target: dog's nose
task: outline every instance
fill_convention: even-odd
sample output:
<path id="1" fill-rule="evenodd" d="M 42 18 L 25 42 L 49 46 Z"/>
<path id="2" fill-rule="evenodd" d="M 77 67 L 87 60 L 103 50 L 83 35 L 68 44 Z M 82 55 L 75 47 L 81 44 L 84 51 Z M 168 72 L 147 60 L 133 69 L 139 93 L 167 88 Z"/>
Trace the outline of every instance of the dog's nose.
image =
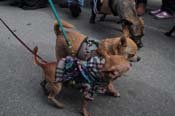
<path id="1" fill-rule="evenodd" d="M 141 59 L 142 58 L 138 56 L 137 58 L 137 62 L 139 62 Z"/>

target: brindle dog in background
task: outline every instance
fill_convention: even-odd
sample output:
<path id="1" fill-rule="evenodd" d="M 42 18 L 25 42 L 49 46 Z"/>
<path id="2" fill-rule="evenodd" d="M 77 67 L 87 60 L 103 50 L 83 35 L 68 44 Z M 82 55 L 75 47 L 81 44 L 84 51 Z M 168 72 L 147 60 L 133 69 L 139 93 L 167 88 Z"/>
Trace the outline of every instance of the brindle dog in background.
<path id="1" fill-rule="evenodd" d="M 143 47 L 143 42 L 142 44 L 141 38 L 143 37 L 144 33 L 144 22 L 142 18 L 137 15 L 135 0 L 91 0 L 92 9 L 92 13 L 90 19 L 90 23 L 95 23 L 96 14 L 103 14 L 103 15 L 100 19 L 100 20 L 104 20 L 106 16 L 107 15 L 112 14 L 121 18 L 121 23 L 125 22 L 129 22 L 128 25 L 131 38 L 134 40 L 138 47 L 139 48 Z M 121 25 L 124 26 L 123 24 Z M 125 24 L 127 23 L 124 23 Z"/>

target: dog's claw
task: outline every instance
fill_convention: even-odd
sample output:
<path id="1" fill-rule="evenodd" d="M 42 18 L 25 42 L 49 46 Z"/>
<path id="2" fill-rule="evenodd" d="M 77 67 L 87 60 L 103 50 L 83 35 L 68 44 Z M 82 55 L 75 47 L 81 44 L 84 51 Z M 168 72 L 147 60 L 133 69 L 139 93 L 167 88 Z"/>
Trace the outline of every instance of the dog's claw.
<path id="1" fill-rule="evenodd" d="M 120 97 L 120 93 L 118 92 L 106 92 L 106 94 L 114 97 Z"/>

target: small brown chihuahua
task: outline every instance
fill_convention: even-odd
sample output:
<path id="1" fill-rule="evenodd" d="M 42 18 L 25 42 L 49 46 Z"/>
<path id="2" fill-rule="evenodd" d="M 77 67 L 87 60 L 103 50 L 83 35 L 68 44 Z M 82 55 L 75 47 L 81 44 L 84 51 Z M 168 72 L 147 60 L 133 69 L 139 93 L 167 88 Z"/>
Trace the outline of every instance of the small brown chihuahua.
<path id="1" fill-rule="evenodd" d="M 93 76 L 93 83 L 92 86 L 86 79 L 82 72 L 82 70 L 77 70 L 79 75 L 77 76 L 80 76 L 72 79 L 76 82 L 75 84 L 81 80 L 82 84 L 83 85 L 88 85 L 84 90 L 84 86 L 79 87 L 84 91 L 82 93 L 83 97 L 83 101 L 82 108 L 83 116 L 89 116 L 89 112 L 87 110 L 88 101 L 92 100 L 87 97 L 90 94 L 87 92 L 94 92 L 93 90 L 97 88 L 101 88 L 107 91 L 104 91 L 111 94 L 109 95 L 116 96 L 120 96 L 119 92 L 115 90 L 115 89 L 111 83 L 112 81 L 121 76 L 122 76 L 122 74 L 127 72 L 130 68 L 131 67 L 129 62 L 124 56 L 116 55 L 109 55 L 105 52 L 101 52 L 102 49 L 97 49 L 97 53 L 99 52 L 101 56 L 96 56 L 91 58 L 87 61 L 83 61 L 88 63 L 87 64 L 87 68 L 88 72 L 85 74 L 90 74 L 94 72 L 92 71 L 98 71 L 94 74 L 99 76 L 99 78 Z M 42 86 L 44 91 L 48 94 L 48 99 L 55 104 L 58 108 L 63 108 L 63 104 L 56 100 L 55 97 L 62 89 L 62 85 L 66 84 L 62 81 L 58 81 L 57 73 L 56 72 L 60 63 L 64 60 L 65 62 L 65 58 L 59 59 L 58 62 L 42 63 L 42 62 L 38 60 L 37 56 L 36 56 L 38 49 L 36 46 L 33 51 L 34 55 L 34 60 L 36 64 L 40 66 L 43 70 L 44 76 L 44 81 L 41 82 L 41 86 Z M 99 60 L 103 61 L 98 64 L 93 65 L 91 65 L 95 63 L 93 62 Z M 81 66 L 77 64 L 80 62 L 74 62 L 72 63 L 76 64 L 76 68 Z M 50 90 L 47 90 L 46 85 L 47 83 L 50 87 Z M 62 79 L 68 78 L 65 76 L 61 76 L 63 77 L 58 77 Z M 67 73 L 65 69 L 63 75 L 64 75 L 68 74 Z M 72 70 L 69 70 L 69 73 L 72 73 Z M 73 68 L 73 71 L 75 71 L 75 68 Z M 71 57 L 73 58 L 71 59 L 77 59 L 75 58 Z M 78 78 L 80 80 L 75 80 Z M 96 66 L 99 65 L 101 66 Z"/>

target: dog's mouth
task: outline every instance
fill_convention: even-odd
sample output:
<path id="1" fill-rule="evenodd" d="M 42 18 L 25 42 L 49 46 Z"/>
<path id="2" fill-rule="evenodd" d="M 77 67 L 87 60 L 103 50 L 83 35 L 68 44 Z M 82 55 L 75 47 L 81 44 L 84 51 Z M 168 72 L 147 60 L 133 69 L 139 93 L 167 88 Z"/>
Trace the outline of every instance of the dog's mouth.
<path id="1" fill-rule="evenodd" d="M 111 71 L 109 72 L 109 76 L 112 80 L 116 78 L 121 76 L 121 75 L 129 70 L 130 70 L 130 69 L 132 65 L 133 64 L 129 64 L 129 66 L 127 65 L 128 66 L 124 65 L 117 69 L 113 71 Z"/>
<path id="2" fill-rule="evenodd" d="M 141 57 L 135 55 L 134 57 L 129 58 L 129 61 L 132 62 L 139 62 L 141 59 Z"/>
<path id="3" fill-rule="evenodd" d="M 131 35 L 131 39 L 135 42 L 138 48 L 142 48 L 143 46 L 143 42 L 142 44 L 141 38 L 144 36 L 142 35 L 137 36 Z"/>

